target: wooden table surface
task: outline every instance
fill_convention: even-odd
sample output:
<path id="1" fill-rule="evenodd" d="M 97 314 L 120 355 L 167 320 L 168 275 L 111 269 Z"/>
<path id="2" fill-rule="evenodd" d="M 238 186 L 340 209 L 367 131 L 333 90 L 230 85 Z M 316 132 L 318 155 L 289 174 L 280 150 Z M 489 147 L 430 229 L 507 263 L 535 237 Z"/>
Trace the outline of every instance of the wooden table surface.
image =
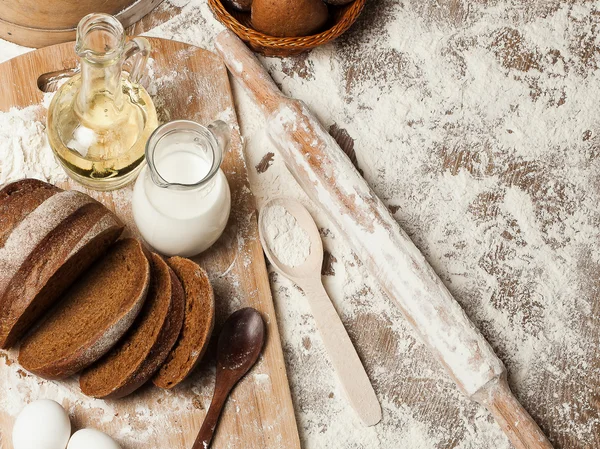
<path id="1" fill-rule="evenodd" d="M 417 1 L 372 0 L 356 25 L 334 45 L 290 59 L 265 59 L 272 75 L 288 94 L 306 101 L 326 125 L 343 124 L 337 135 L 351 135 L 359 168 L 428 258 L 463 307 L 488 338 L 509 369 L 510 385 L 558 449 L 589 449 L 600 447 L 600 308 L 596 226 L 600 223 L 597 147 L 598 121 L 583 119 L 578 127 L 569 122 L 571 113 L 586 118 L 598 112 L 591 104 L 576 105 L 589 89 L 598 94 L 600 2 L 457 0 Z M 510 448 L 507 441 L 480 407 L 462 398 L 393 307 L 361 269 L 315 205 L 307 203 L 322 228 L 327 252 L 323 278 L 373 381 L 384 408 L 384 420 L 377 431 L 350 432 L 349 426 L 357 426 L 334 379 L 315 381 L 322 373 L 333 376 L 301 293 L 287 280 L 271 275 L 284 343 L 301 436 L 307 449 L 336 447 L 398 449 Z M 447 86 L 468 89 L 478 75 L 468 69 L 468 50 L 477 49 L 496 63 L 480 76 L 499 76 L 499 83 L 524 89 L 500 120 L 492 105 L 457 120 L 444 120 L 462 105 L 426 85 L 435 78 L 413 47 L 431 43 L 431 58 L 444 61 L 445 76 L 457 78 Z M 260 201 L 281 193 L 305 199 L 262 136 L 262 123 L 240 88 L 234 87 L 243 135 L 250 139 L 246 150 L 253 190 Z M 424 120 L 410 119 L 410 113 L 398 118 L 397 127 L 411 131 L 385 132 L 386 121 L 358 121 L 352 115 L 357 105 L 369 103 L 369 96 L 388 93 L 432 97 L 430 104 L 447 107 L 448 111 L 434 111 Z M 504 133 L 528 133 L 528 128 L 510 129 L 520 106 L 542 125 L 544 114 L 563 114 L 548 124 L 565 133 L 577 131 L 566 144 L 559 136 L 547 139 L 546 154 L 514 144 L 513 149 L 497 139 L 496 126 Z M 175 16 L 163 30 L 214 22 L 206 6 L 195 2 L 182 9 L 168 4 L 138 25 L 138 31 L 155 27 L 156 21 Z M 441 197 L 449 210 L 461 207 L 463 192 L 450 190 L 442 180 L 448 177 L 465 178 L 464 190 L 487 184 L 467 207 L 464 226 L 448 226 L 436 213 Z M 313 89 L 332 80 L 320 67 L 324 60 L 341 65 L 338 108 L 318 98 Z M 538 227 L 536 234 L 525 229 L 520 217 L 502 207 L 514 190 L 532 205 L 521 213 Z M 411 161 L 417 166 L 404 168 L 407 146 L 421 144 L 425 141 L 422 153 L 434 156 Z M 579 229 L 589 238 L 570 243 L 569 229 Z M 570 286 L 543 289 L 539 284 L 569 280 Z M 445 253 L 434 229 L 446 226 Z M 461 251 L 468 239 L 479 239 L 474 251 Z M 432 126 L 444 129 L 427 142 Z M 569 178 L 573 172 L 585 179 L 580 184 Z M 368 135 L 387 136 L 386 145 Z M 399 171 L 389 173 L 390 160 Z M 565 161 L 576 168 L 561 170 Z M 474 225 L 480 231 L 467 234 Z"/>
<path id="2" fill-rule="evenodd" d="M 352 136 L 359 167 L 508 366 L 511 387 L 558 449 L 591 449 L 600 447 L 600 311 L 598 268 L 599 183 L 597 103 L 587 101 L 586 92 L 598 92 L 600 2 L 450 0 L 410 1 L 373 0 L 355 27 L 333 46 L 287 60 L 266 60 L 272 75 L 287 94 L 305 100 L 327 126 L 336 123 Z M 324 280 L 366 365 L 384 407 L 384 421 L 378 431 L 349 431 L 355 425 L 334 381 L 328 385 L 339 403 L 331 406 L 326 387 L 313 385 L 325 356 L 305 305 L 297 305 L 303 298 L 286 280 L 272 276 L 286 349 L 301 434 L 307 448 L 421 449 L 490 448 L 507 449 L 511 446 L 480 407 L 463 399 L 397 312 L 360 268 L 315 205 L 308 204 L 322 228 L 331 256 L 325 265 Z M 271 167 L 251 178 L 254 191 L 261 201 L 276 193 L 305 198 L 282 168 L 275 149 L 265 146 L 259 126 L 245 124 L 244 117 L 253 117 L 250 106 L 241 116 L 243 134 L 251 137 L 246 156 L 255 170 L 271 151 L 274 155 Z M 340 99 L 321 98 L 320 84 L 337 90 Z M 395 96 L 400 106 L 387 112 L 385 95 Z M 300 346 L 294 335 L 299 329 L 306 335 Z M 485 77 L 491 81 L 483 87 L 477 86 Z M 293 320 L 306 320 L 302 326 L 292 324 Z M 325 67 L 341 67 L 330 74 Z"/>
<path id="3" fill-rule="evenodd" d="M 142 80 L 153 95 L 159 117 L 169 116 L 171 120 L 185 119 L 208 125 L 216 119 L 225 121 L 231 129 L 230 141 L 221 165 L 231 192 L 231 215 L 223 234 L 214 246 L 193 259 L 206 270 L 215 295 L 215 321 L 213 334 L 204 358 L 194 373 L 177 387 L 167 391 L 147 386 L 122 399 L 101 401 L 86 397 L 80 393 L 77 379 L 71 378 L 61 382 L 44 380 L 18 368 L 16 349 L 0 352 L 0 389 L 3 393 L 0 403 L 0 449 L 11 440 L 14 418 L 24 403 L 37 399 L 47 398 L 59 401 L 72 417 L 73 430 L 92 426 L 113 436 L 124 449 L 147 448 L 148 444 L 173 449 L 187 449 L 192 446 L 207 412 L 214 392 L 216 339 L 227 317 L 243 307 L 253 307 L 260 313 L 265 324 L 265 344 L 255 365 L 228 396 L 212 446 L 216 449 L 299 449 L 300 445 L 278 328 L 258 231 L 255 201 L 251 193 L 239 130 L 227 70 L 217 55 L 203 49 L 170 40 L 150 38 L 153 80 Z M 32 107 L 40 120 L 45 121 L 46 110 L 40 106 L 44 93 L 37 88 L 41 75 L 75 67 L 77 62 L 71 42 L 35 50 L 0 65 L 0 84 L 11 87 L 0 99 L 0 115 L 12 108 Z M 108 193 L 89 190 L 72 180 L 59 183 L 60 188 L 80 190 L 94 197 L 115 213 L 127 227 L 123 234 L 139 237 L 131 208 L 133 184 Z"/>
<path id="4" fill-rule="evenodd" d="M 265 60 L 270 72 L 286 93 L 305 100 L 327 126 L 334 125 L 354 146 L 358 166 L 507 365 L 513 390 L 558 449 L 592 449 L 600 447 L 600 260 L 598 253 L 600 214 L 600 126 L 598 121 L 600 1 L 466 0 L 373 0 L 351 31 L 333 45 L 294 58 Z M 271 144 L 263 139 L 262 119 L 242 91 L 233 85 L 242 133 L 247 139 L 246 155 L 254 194 L 260 203 L 275 194 L 287 194 L 305 201 L 321 227 L 327 254 L 322 277 L 369 373 L 384 410 L 384 420 L 377 428 L 362 429 L 344 400 L 301 292 L 286 280 L 272 273 L 271 281 L 301 439 L 306 449 L 450 449 L 511 448 L 509 443 L 482 408 L 464 399 L 429 355 L 389 300 L 383 296 L 314 204 L 310 204 L 284 168 Z M 137 33 L 160 27 L 151 33 L 206 47 L 220 29 L 204 1 L 166 3 L 132 29 Z M 385 100 L 391 95 L 397 104 Z"/>

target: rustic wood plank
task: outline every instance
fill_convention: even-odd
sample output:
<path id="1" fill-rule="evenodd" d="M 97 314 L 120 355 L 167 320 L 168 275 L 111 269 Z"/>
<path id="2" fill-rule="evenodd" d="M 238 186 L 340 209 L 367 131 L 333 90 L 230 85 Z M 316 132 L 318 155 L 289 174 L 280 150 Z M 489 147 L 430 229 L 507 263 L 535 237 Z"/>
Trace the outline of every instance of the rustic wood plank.
<path id="1" fill-rule="evenodd" d="M 493 291 L 494 306 L 508 314 L 511 329 L 531 326 L 530 320 L 540 308 L 535 293 L 520 271 L 503 268 L 510 260 L 513 248 L 530 244 L 514 220 L 498 227 L 506 186 L 514 186 L 531 196 L 536 208 L 543 209 L 545 192 L 558 182 L 559 189 L 565 189 L 564 182 L 546 172 L 560 173 L 560 166 L 548 166 L 542 157 L 534 155 L 526 162 L 502 153 L 493 140 L 485 141 L 494 132 L 457 118 L 455 127 L 441 133 L 440 141 L 458 142 L 455 147 L 437 146 L 422 149 L 438 153 L 425 165 L 422 160 L 407 162 L 421 169 L 425 179 L 432 172 L 489 181 L 489 177 L 499 176 L 498 182 L 473 203 L 465 223 L 480 222 L 492 229 L 482 244 L 489 254 L 481 262 L 489 279 L 475 287 L 477 260 L 472 261 L 473 272 L 449 273 L 447 267 L 456 262 L 469 266 L 458 245 L 455 253 L 441 255 L 433 249 L 435 242 L 424 240 L 429 219 L 436 214 L 435 208 L 418 210 L 414 196 L 427 195 L 416 184 L 426 189 L 436 185 L 416 178 L 412 183 L 399 180 L 412 170 L 397 170 L 397 181 L 391 175 L 378 177 L 386 168 L 368 155 L 374 148 L 358 144 L 356 150 L 371 185 L 376 188 L 398 221 L 415 237 L 417 245 L 482 332 L 508 367 L 510 386 L 558 449 L 588 449 L 600 447 L 600 376 L 600 352 L 593 348 L 583 367 L 574 353 L 580 349 L 547 340 L 543 364 L 534 356 L 525 369 L 519 345 L 527 342 L 503 336 L 501 324 L 488 321 L 483 310 L 490 299 L 486 294 Z M 435 52 L 447 52 L 455 59 L 447 64 L 458 72 L 459 82 L 467 84 L 472 73 L 460 73 L 461 60 L 472 46 L 497 57 L 501 73 L 506 67 L 506 77 L 532 82 L 532 93 L 541 103 L 557 94 L 534 84 L 540 69 L 549 70 L 554 59 L 570 73 L 577 71 L 595 80 L 599 47 L 595 39 L 598 21 L 597 6 L 586 16 L 560 22 L 556 19 L 585 6 L 582 1 L 520 2 L 516 11 L 508 2 L 449 0 L 399 3 L 392 0 L 384 0 L 367 9 L 357 23 L 326 56 L 335 64 L 346 66 L 340 81 L 335 73 L 330 77 L 346 88 L 344 100 L 355 108 L 374 92 L 388 93 L 393 85 L 428 84 L 429 79 L 402 63 L 411 60 L 418 69 L 423 65 L 412 50 L 415 39 L 400 28 L 398 36 L 386 36 L 386 25 L 403 15 L 418 22 L 425 31 L 429 26 L 440 33 L 432 43 L 432 59 L 443 57 Z M 392 429 L 406 410 L 432 431 L 432 439 L 440 439 L 435 448 L 484 447 L 476 442 L 494 438 L 477 407 L 461 397 L 406 325 L 391 325 L 387 314 L 360 313 L 344 317 L 344 322 L 375 384 L 378 395 L 394 402 L 382 426 Z M 580 315 L 571 332 L 581 337 L 581 347 L 600 348 L 600 313 L 598 267 L 593 254 L 584 255 L 576 270 L 585 280 L 581 295 L 593 308 L 574 312 Z M 313 104 L 308 92 L 331 79 L 314 69 L 325 56 L 312 54 L 267 62 L 277 80 L 294 80 L 283 83 L 287 93 L 304 96 L 309 105 Z M 336 280 L 330 294 L 337 303 L 358 303 L 372 306 L 388 302 L 368 278 L 352 297 L 338 285 L 344 277 L 344 267 L 354 264 L 352 256 L 334 248 Z M 368 135 L 390 126 L 387 120 L 363 123 L 366 114 L 359 119 L 347 115 L 354 109 L 339 105 L 329 111 L 316 97 L 313 103 L 324 120 L 345 122 L 348 131 L 361 142 L 369 142 Z M 557 34 L 564 33 L 575 47 L 570 51 L 549 42 L 549 53 L 536 53 L 530 23 L 557 23 Z M 584 156 L 591 167 L 596 167 L 598 130 L 595 126 L 571 135 L 573 160 Z M 286 354 L 293 367 L 316 361 L 315 350 L 299 360 L 297 349 Z M 556 209 L 578 207 L 563 199 L 551 204 L 550 217 L 558 221 Z M 385 152 L 397 152 L 397 160 L 402 160 L 402 143 L 389 138 Z M 261 180 L 254 193 L 271 192 L 293 180 L 289 176 L 269 190 Z M 420 126 L 399 116 L 393 125 L 404 131 Z M 597 209 L 577 211 L 597 227 Z M 564 300 L 559 296 L 545 300 L 546 314 L 553 314 L 552 304 L 559 304 Z M 475 238 L 466 232 L 447 236 L 450 242 Z M 490 21 L 498 14 L 510 16 L 509 25 Z M 406 89 L 410 96 L 418 97 L 427 87 Z M 586 194 L 596 198 L 597 183 L 592 181 Z M 437 117 L 436 113 L 422 128 L 424 137 Z M 459 285 L 463 276 L 470 278 L 468 291 Z M 310 400 L 299 397 L 297 401 L 311 411 Z M 279 280 L 272 284 L 285 292 L 286 282 Z M 254 163 L 274 150 L 268 145 Z M 490 111 L 483 109 L 477 112 L 484 121 Z M 556 80 L 556 89 L 564 89 L 563 79 Z M 588 142 L 589 151 L 577 143 L 581 139 Z M 472 144 L 477 138 L 485 142 L 481 147 Z M 256 178 L 274 176 L 257 171 Z M 281 161 L 278 152 L 269 161 Z M 574 378 L 566 379 L 565 372 L 574 373 Z M 420 447 L 418 441 L 405 447 Z M 409 432 L 400 426 L 398 434 Z M 556 99 L 557 109 L 564 99 Z"/>
<path id="2" fill-rule="evenodd" d="M 175 71 L 178 76 L 160 84 L 157 101 L 172 119 L 181 118 L 191 119 L 206 124 L 217 118 L 225 120 L 233 126 L 231 147 L 225 156 L 222 167 L 226 174 L 232 191 L 232 215 L 224 235 L 216 245 L 196 259 L 208 272 L 215 290 L 217 306 L 217 321 L 215 335 L 229 313 L 244 306 L 253 306 L 261 312 L 267 326 L 267 342 L 262 356 L 251 374 L 242 381 L 227 404 L 215 442 L 215 447 L 263 449 L 299 449 L 299 441 L 275 315 L 261 246 L 258 237 L 255 203 L 249 187 L 239 131 L 226 70 L 217 56 L 199 48 L 161 39 L 150 39 L 153 47 L 154 75 L 158 80 Z M 149 446 L 185 449 L 191 446 L 205 414 L 212 391 L 214 368 L 213 354 L 210 350 L 206 362 L 182 385 L 170 393 L 149 387 L 121 401 L 93 401 L 82 396 L 72 382 L 55 388 L 65 388 L 64 405 L 71 408 L 76 427 L 93 426 L 112 434 L 128 449 L 144 448 Z M 0 100 L 0 110 L 4 111 L 13 106 L 23 107 L 40 103 L 43 95 L 36 86 L 39 74 L 73 67 L 75 62 L 72 44 L 68 43 L 42 49 L 14 59 L 0 66 L 0 85 L 10 86 Z M 23 395 L 23 401 L 35 399 L 37 390 L 48 383 L 23 372 L 11 372 L 16 353 L 10 352 L 0 360 L 0 389 Z M 107 193 L 88 192 L 112 209 L 128 224 L 133 224 L 129 204 L 131 190 L 131 186 L 120 191 Z M 13 417 L 0 409 L 0 441 L 10 440 Z M 87 191 L 69 181 L 63 187 Z M 113 416 L 106 419 L 104 407 L 109 407 Z M 123 436 L 123 428 L 134 432 Z M 45 112 L 40 106 L 40 119 Z"/>
<path id="3" fill-rule="evenodd" d="M 104 12 L 114 14 L 127 28 L 137 22 L 160 5 L 164 0 L 140 0 L 133 3 L 121 0 L 113 0 L 105 1 L 101 7 L 83 2 L 73 2 L 69 1 L 64 4 L 58 4 L 51 2 L 29 2 L 21 0 L 4 4 L 5 9 L 0 14 L 0 38 L 16 43 L 23 46 L 38 48 L 68 41 L 75 39 L 77 24 L 82 17 L 91 12 Z M 48 6 L 54 11 L 61 11 L 61 13 L 48 13 Z M 161 18 L 160 12 L 155 16 L 155 22 Z"/>

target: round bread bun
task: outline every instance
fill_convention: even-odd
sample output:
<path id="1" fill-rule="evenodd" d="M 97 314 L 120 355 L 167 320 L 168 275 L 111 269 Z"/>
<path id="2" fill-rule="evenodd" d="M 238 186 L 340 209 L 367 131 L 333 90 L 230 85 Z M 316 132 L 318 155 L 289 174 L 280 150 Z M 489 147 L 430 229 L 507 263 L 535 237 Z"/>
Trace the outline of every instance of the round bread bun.
<path id="1" fill-rule="evenodd" d="M 251 12 L 251 19 L 252 25 L 255 29 L 271 36 L 280 37 L 294 37 L 311 35 L 321 30 L 325 25 L 328 19 L 328 8 L 322 0 L 253 0 Z"/>

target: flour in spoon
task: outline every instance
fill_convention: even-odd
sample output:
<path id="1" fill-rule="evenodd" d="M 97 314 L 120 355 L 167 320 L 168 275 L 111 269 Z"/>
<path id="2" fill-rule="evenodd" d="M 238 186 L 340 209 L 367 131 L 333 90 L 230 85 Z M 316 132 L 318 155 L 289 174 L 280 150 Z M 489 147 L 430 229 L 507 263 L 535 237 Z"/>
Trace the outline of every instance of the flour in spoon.
<path id="1" fill-rule="evenodd" d="M 310 254 L 311 246 L 309 237 L 305 230 L 299 226 L 296 220 L 283 206 L 278 205 L 274 205 L 269 207 L 264 211 L 265 235 L 266 242 L 280 262 L 291 267 L 296 267 L 304 263 Z"/>

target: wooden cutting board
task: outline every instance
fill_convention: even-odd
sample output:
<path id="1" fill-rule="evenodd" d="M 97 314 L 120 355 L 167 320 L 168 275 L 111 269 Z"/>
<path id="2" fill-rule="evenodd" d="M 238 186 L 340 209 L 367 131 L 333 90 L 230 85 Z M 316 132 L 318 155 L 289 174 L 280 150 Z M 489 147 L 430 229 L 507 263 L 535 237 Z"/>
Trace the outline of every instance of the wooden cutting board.
<path id="1" fill-rule="evenodd" d="M 182 385 L 168 393 L 148 386 L 124 400 L 112 401 L 91 400 L 80 394 L 75 379 L 60 383 L 43 381 L 17 368 L 15 351 L 0 354 L 0 389 L 3 393 L 5 406 L 0 411 L 0 449 L 10 448 L 14 409 L 19 403 L 43 397 L 58 399 L 70 411 L 75 428 L 94 427 L 113 435 L 125 449 L 189 449 L 192 445 L 212 396 L 214 381 L 214 339 L 226 317 L 233 311 L 245 306 L 252 306 L 260 311 L 267 325 L 267 342 L 259 363 L 237 387 L 226 407 L 214 443 L 214 448 L 275 449 L 300 449 L 300 444 L 264 258 L 258 236 L 255 202 L 249 186 L 241 139 L 226 69 L 216 54 L 195 47 L 172 41 L 152 38 L 152 79 L 148 81 L 151 93 L 156 92 L 155 100 L 160 119 L 191 119 L 206 125 L 218 117 L 227 121 L 234 127 L 231 145 L 222 165 L 232 190 L 232 214 L 227 229 L 217 244 L 196 260 L 209 272 L 215 290 L 217 306 L 217 322 L 210 350 L 199 369 Z M 41 75 L 74 67 L 77 63 L 72 42 L 34 51 L 0 65 L 0 111 L 41 104 L 44 94 L 38 89 L 38 79 Z M 128 224 L 131 233 L 136 234 L 129 203 L 131 187 L 110 193 L 89 192 L 69 181 L 62 187 L 86 191 L 112 209 Z M 45 120 L 45 109 L 39 105 L 40 120 Z"/>

